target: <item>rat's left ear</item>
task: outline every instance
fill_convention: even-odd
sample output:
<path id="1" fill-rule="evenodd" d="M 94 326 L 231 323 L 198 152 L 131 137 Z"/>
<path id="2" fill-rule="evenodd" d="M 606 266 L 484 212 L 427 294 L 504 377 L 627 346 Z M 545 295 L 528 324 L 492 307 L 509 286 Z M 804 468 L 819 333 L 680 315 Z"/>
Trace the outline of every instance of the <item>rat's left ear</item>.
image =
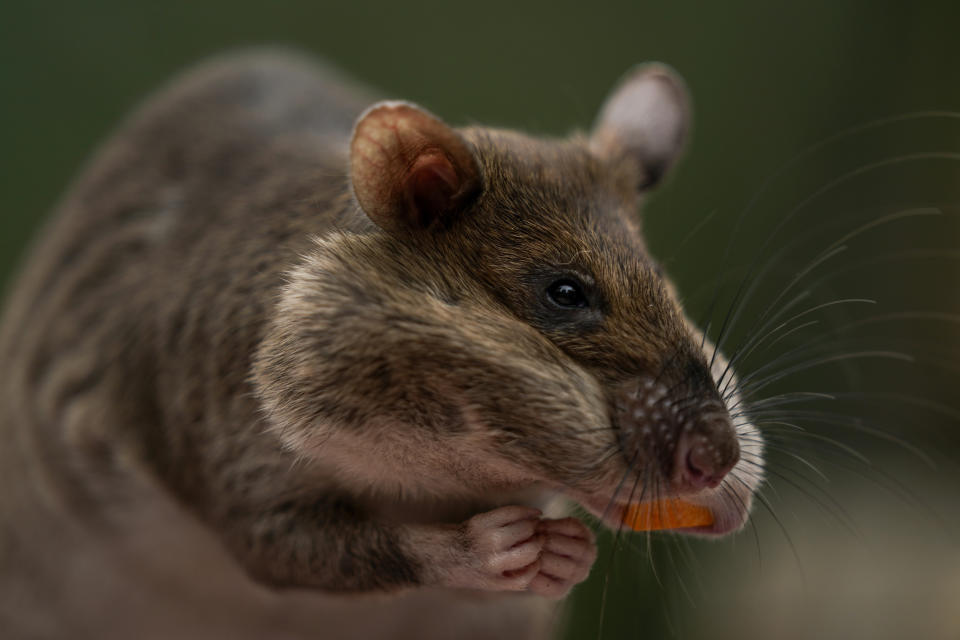
<path id="1" fill-rule="evenodd" d="M 597 119 L 590 141 L 591 149 L 599 155 L 607 157 L 629 157 L 635 160 L 641 172 L 638 183 L 641 190 L 655 185 L 678 158 L 686 140 L 690 117 L 690 102 L 684 82 L 673 70 L 663 64 L 649 63 L 640 66 L 628 73 L 605 102 Z"/>
<path id="2" fill-rule="evenodd" d="M 353 190 L 359 204 L 373 222 L 387 231 L 411 231 L 432 229 L 450 222 L 479 192 L 481 185 L 480 173 L 473 149 L 456 131 L 428 112 L 410 103 L 394 101 L 376 103 L 362 115 L 355 126 L 350 146 L 350 167 Z"/>

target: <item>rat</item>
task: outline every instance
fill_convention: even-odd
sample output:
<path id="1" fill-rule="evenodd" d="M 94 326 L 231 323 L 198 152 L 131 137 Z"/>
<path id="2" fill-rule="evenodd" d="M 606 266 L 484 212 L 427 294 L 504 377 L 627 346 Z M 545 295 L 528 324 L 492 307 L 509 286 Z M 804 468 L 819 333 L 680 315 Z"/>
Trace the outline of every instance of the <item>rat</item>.
<path id="1" fill-rule="evenodd" d="M 555 140 L 479 126 L 455 128 L 414 103 L 384 100 L 321 64 L 289 52 L 256 51 L 222 57 L 182 76 L 136 111 L 90 161 L 36 244 L 7 302 L 0 331 L 4 381 L 0 388 L 1 529 L 0 623 L 11 637 L 127 637 L 132 629 L 192 637 L 295 637 L 296 624 L 337 637 L 537 637 L 551 634 L 554 604 L 588 576 L 596 556 L 594 533 L 567 505 L 577 504 L 604 526 L 620 529 L 629 504 L 676 496 L 710 508 L 715 522 L 686 532 L 715 538 L 742 528 L 763 475 L 763 441 L 754 425 L 729 415 L 739 396 L 717 382 L 730 376 L 727 361 L 685 315 L 674 288 L 644 243 L 637 209 L 677 160 L 688 136 L 690 108 L 685 84 L 666 65 L 644 64 L 626 75 L 605 102 L 591 132 Z"/>

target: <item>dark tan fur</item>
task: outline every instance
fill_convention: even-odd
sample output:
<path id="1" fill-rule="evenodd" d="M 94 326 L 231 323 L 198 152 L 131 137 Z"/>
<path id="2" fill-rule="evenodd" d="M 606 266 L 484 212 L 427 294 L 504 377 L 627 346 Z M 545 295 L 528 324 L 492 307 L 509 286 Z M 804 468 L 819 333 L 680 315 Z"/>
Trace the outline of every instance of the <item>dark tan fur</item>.
<path id="1" fill-rule="evenodd" d="M 443 606 L 452 638 L 458 625 L 484 637 L 527 637 L 548 629 L 545 606 L 534 596 L 451 591 L 449 587 L 522 590 L 527 583 L 491 584 L 479 563 L 484 513 L 509 505 L 542 506 L 554 492 L 612 499 L 619 481 L 653 468 L 658 453 L 617 416 L 621 396 L 653 377 L 682 399 L 719 403 L 707 355 L 643 244 L 636 215 L 640 185 L 663 172 L 628 155 L 598 154 L 587 136 L 548 142 L 513 133 L 469 127 L 459 132 L 474 153 L 483 183 L 478 195 L 435 228 L 380 230 L 357 205 L 347 170 L 350 129 L 370 99 L 331 73 L 283 54 L 251 54 L 213 63 L 179 81 L 125 123 L 70 190 L 7 302 L 0 338 L 4 376 L 0 391 L 0 515 L 0 625 L 10 637 L 114 637 L 166 628 L 197 637 L 299 636 L 315 624 L 334 636 L 396 632 L 426 638 L 409 613 Z M 599 292 L 594 316 L 559 324 L 529 299 L 554 269 L 565 269 L 592 281 Z M 244 573 L 262 585 L 318 589 L 328 593 L 392 593 L 390 600 L 340 601 L 293 594 L 287 600 L 246 580 Z M 349 626 L 367 610 L 400 621 L 379 630 L 370 620 Z M 544 519 L 533 536 L 544 546 L 563 521 Z M 211 590 L 222 595 L 205 613 L 187 601 Z M 109 601 L 127 602 L 128 612 L 103 612 Z M 736 440 L 709 432 L 722 448 Z"/>

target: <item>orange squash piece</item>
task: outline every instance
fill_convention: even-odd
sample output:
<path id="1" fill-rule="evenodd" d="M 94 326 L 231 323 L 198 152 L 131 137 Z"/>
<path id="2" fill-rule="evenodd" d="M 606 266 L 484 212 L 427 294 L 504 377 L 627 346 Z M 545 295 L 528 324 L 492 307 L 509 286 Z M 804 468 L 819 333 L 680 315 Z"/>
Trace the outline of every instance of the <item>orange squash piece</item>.
<path id="1" fill-rule="evenodd" d="M 623 518 L 623 523 L 635 531 L 648 531 L 709 526 L 714 523 L 714 517 L 710 509 L 675 498 L 654 501 L 629 504 Z"/>

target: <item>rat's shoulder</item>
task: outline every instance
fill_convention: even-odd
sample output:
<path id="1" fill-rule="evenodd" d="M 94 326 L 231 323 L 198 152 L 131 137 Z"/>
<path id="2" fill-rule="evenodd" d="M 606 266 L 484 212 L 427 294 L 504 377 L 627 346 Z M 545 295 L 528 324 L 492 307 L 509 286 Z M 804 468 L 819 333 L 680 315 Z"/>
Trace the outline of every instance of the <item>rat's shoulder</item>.
<path id="1" fill-rule="evenodd" d="M 94 219 L 113 233 L 122 229 L 135 210 L 140 218 L 172 220 L 170 213 L 181 212 L 179 218 L 198 220 L 197 224 L 219 224 L 228 213 L 259 218 L 263 210 L 283 210 L 293 199 L 323 201 L 316 192 L 341 192 L 349 134 L 356 118 L 374 98 L 372 92 L 354 83 L 323 61 L 281 48 L 258 48 L 222 54 L 175 76 L 143 102 L 117 129 L 90 162 L 64 200 L 59 215 L 87 228 Z M 242 193 L 243 206 L 225 207 Z M 192 235 L 204 235 L 194 228 Z"/>
<path id="2" fill-rule="evenodd" d="M 101 192 L 116 194 L 120 185 L 122 191 L 165 188 L 201 176 L 207 192 L 214 192 L 219 182 L 230 183 L 231 174 L 272 171 L 271 167 L 303 164 L 342 165 L 350 132 L 356 118 L 375 98 L 373 92 L 353 82 L 327 64 L 302 54 L 279 48 L 258 48 L 222 54 L 177 74 L 151 95 L 120 124 L 81 175 L 67 199 L 98 199 Z"/>
<path id="3" fill-rule="evenodd" d="M 173 77 L 168 84 L 152 97 L 133 119 L 141 121 L 164 120 L 175 114 L 179 131 L 189 129 L 192 122 L 197 121 L 205 128 L 218 126 L 216 118 L 229 120 L 234 124 L 239 120 L 259 124 L 267 134 L 274 135 L 297 129 L 303 129 L 347 135 L 360 112 L 378 97 L 374 91 L 350 79 L 337 69 L 321 60 L 291 49 L 264 47 L 224 53 Z"/>

